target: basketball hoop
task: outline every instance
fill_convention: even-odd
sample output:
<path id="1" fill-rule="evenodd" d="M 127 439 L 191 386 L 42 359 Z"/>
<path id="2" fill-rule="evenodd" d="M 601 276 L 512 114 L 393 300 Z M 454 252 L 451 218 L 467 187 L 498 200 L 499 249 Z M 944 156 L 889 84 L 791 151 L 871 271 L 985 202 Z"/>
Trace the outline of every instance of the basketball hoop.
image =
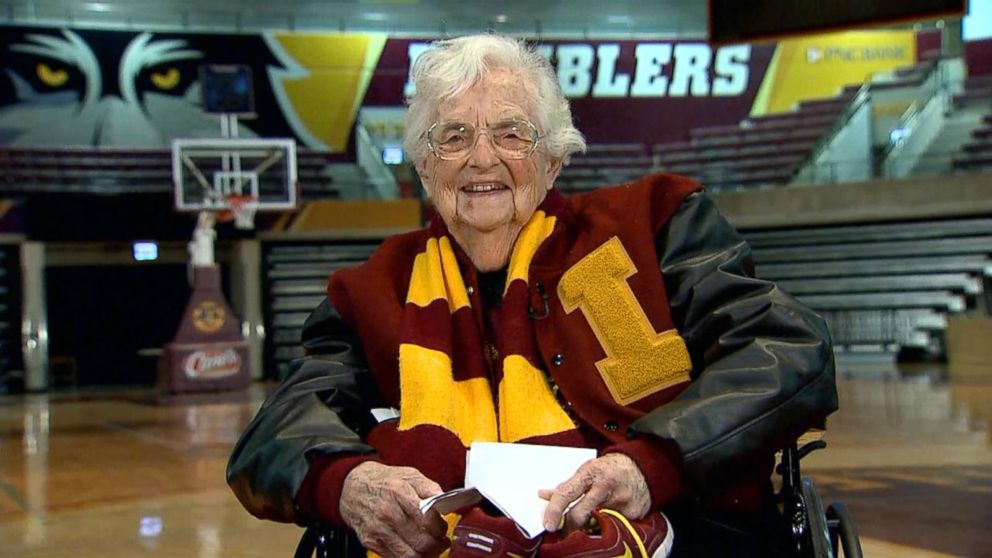
<path id="1" fill-rule="evenodd" d="M 215 224 L 233 221 L 235 228 L 243 230 L 255 229 L 255 212 L 295 210 L 298 204 L 296 142 L 292 139 L 266 138 L 236 138 L 237 118 L 229 113 L 221 119 L 223 138 L 198 138 L 178 139 L 172 140 L 172 170 L 175 208 L 182 212 L 197 212 L 199 216 L 190 247 L 190 260 L 194 267 L 203 267 L 215 264 L 213 246 L 216 237 Z"/>
<path id="2" fill-rule="evenodd" d="M 229 195 L 224 198 L 227 203 L 228 207 L 219 213 L 217 219 L 219 223 L 229 222 L 233 219 L 235 227 L 242 230 L 249 230 L 254 228 L 254 219 L 257 208 L 257 198 L 249 195 Z"/>

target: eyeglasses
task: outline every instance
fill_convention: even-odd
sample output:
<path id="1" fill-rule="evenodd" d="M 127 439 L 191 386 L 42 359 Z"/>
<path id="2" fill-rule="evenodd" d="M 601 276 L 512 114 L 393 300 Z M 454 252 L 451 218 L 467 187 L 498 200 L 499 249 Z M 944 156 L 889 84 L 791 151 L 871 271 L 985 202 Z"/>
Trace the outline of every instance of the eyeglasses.
<path id="1" fill-rule="evenodd" d="M 429 128 L 426 135 L 428 146 L 434 155 L 443 160 L 455 160 L 466 156 L 475 146 L 481 133 L 488 133 L 497 155 L 503 159 L 519 160 L 529 157 L 537 148 L 541 137 L 536 127 L 529 121 L 517 119 L 510 119 L 485 127 L 477 127 L 471 124 L 462 122 L 437 122 Z"/>

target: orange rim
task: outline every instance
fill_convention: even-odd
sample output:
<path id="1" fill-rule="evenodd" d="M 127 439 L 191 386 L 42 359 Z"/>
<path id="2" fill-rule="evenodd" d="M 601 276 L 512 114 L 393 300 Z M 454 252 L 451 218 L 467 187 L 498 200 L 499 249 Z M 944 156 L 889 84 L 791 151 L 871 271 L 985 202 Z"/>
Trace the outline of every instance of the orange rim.
<path id="1" fill-rule="evenodd" d="M 252 196 L 242 195 L 231 195 L 224 198 L 229 203 L 230 208 L 219 211 L 215 220 L 219 223 L 225 223 L 233 220 L 241 207 L 256 199 Z"/>

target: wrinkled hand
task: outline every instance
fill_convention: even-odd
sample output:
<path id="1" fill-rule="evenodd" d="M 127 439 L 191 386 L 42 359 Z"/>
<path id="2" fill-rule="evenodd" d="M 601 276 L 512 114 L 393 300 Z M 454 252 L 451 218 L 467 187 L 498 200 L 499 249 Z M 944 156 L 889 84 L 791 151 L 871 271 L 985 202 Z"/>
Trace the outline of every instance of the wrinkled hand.
<path id="1" fill-rule="evenodd" d="M 425 515 L 420 512 L 419 503 L 421 499 L 440 493 L 442 488 L 413 468 L 388 466 L 375 462 L 365 462 L 354 468 L 345 478 L 339 505 L 341 515 L 345 522 L 355 531 L 364 547 L 388 558 L 415 558 L 423 556 L 435 556 L 443 550 L 446 544 L 446 523 L 433 509 Z"/>
<path id="2" fill-rule="evenodd" d="M 640 519 L 650 511 L 650 494 L 644 476 L 634 461 L 625 454 L 612 453 L 587 462 L 569 479 L 552 490 L 540 490 L 539 496 L 550 500 L 544 515 L 544 525 L 549 532 L 557 531 L 561 523 L 563 513 L 570 503 L 582 496 L 580 501 L 566 514 L 564 523 L 566 533 L 582 528 L 588 523 L 593 511 L 602 508 L 613 509 L 632 519 Z"/>

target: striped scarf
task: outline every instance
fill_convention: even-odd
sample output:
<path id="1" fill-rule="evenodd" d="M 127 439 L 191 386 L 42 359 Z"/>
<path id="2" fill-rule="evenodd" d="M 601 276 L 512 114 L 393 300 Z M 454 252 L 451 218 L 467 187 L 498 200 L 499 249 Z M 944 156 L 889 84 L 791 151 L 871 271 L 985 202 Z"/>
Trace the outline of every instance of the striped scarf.
<path id="1" fill-rule="evenodd" d="M 528 279 L 531 262 L 539 247 L 554 232 L 556 217 L 539 208 L 519 234 L 511 255 L 498 319 L 495 351 L 490 350 L 480 328 L 480 298 L 470 295 L 459 267 L 452 240 L 444 227 L 437 227 L 414 262 L 402 319 L 399 356 L 401 411 L 398 431 L 403 432 L 427 426 L 443 428 L 456 436 L 466 448 L 474 441 L 518 442 L 574 431 L 576 426 L 552 394 L 536 350 L 532 321 L 528 315 L 530 297 Z M 486 363 L 487 353 L 494 358 L 491 368 Z"/>

